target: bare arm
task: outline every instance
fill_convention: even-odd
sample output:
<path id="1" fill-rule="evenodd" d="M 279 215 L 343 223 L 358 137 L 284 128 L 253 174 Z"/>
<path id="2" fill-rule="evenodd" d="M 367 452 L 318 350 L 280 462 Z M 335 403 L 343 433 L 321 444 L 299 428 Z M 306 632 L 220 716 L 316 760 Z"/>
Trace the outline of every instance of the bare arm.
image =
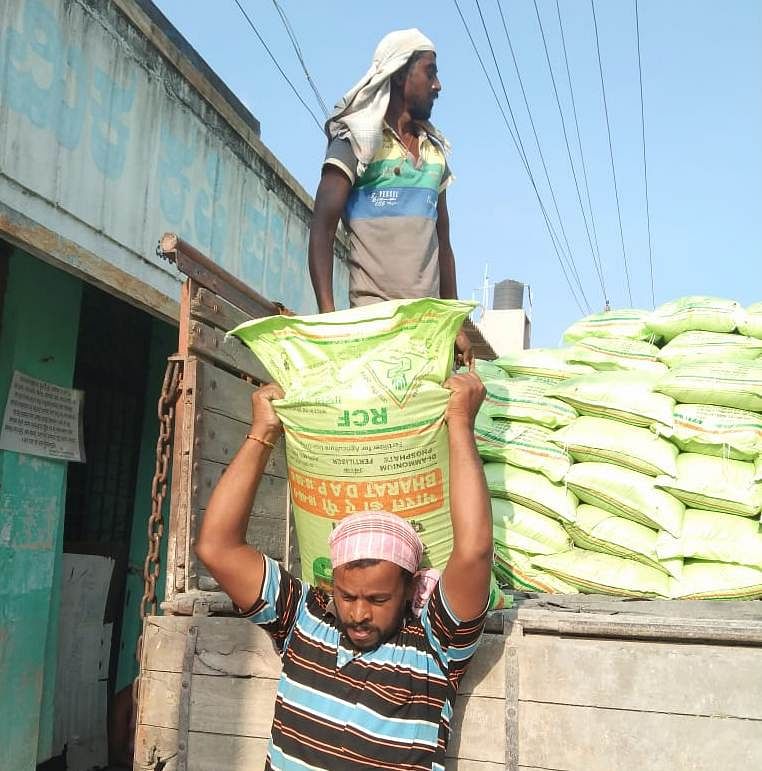
<path id="1" fill-rule="evenodd" d="M 484 398 L 485 391 L 481 380 L 473 373 L 452 376 L 444 385 L 452 391 L 446 414 L 449 432 L 450 505 L 453 530 L 453 549 L 442 577 L 444 591 L 448 604 L 458 618 L 465 621 L 476 617 L 485 609 L 488 598 L 493 547 L 491 506 L 481 461 L 477 453 L 473 431 L 475 415 Z"/>
<path id="2" fill-rule="evenodd" d="M 446 190 L 438 196 L 437 213 L 437 233 L 439 248 L 440 287 L 440 298 L 445 299 L 458 299 L 455 259 L 450 239 L 449 214 L 446 199 Z M 461 328 L 456 339 L 456 351 L 465 365 L 470 365 L 473 358 L 472 346 L 465 332 Z"/>
<path id="3" fill-rule="evenodd" d="M 260 598 L 264 577 L 264 562 L 261 552 L 246 542 L 246 531 L 253 502 L 271 451 L 269 447 L 255 440 L 247 438 L 222 476 L 211 496 L 195 546 L 196 553 L 222 588 L 239 608 L 248 609 Z M 250 434 L 273 444 L 281 433 L 281 426 L 270 401 L 284 397 L 279 386 L 270 383 L 252 394 L 253 419 Z"/>
<path id="4" fill-rule="evenodd" d="M 440 289 L 440 298 L 445 299 L 457 299 L 458 295 L 457 286 L 455 259 L 450 240 L 450 230 L 449 215 L 446 198 L 446 190 L 439 194 L 437 206 L 437 234 L 439 249 Z"/>
<path id="5" fill-rule="evenodd" d="M 323 170 L 320 183 L 318 187 L 310 230 L 308 253 L 309 271 L 318 306 L 319 312 L 329 312 L 335 310 L 333 291 L 333 249 L 337 226 L 352 188 L 352 184 L 347 176 L 335 166 L 326 165 Z"/>

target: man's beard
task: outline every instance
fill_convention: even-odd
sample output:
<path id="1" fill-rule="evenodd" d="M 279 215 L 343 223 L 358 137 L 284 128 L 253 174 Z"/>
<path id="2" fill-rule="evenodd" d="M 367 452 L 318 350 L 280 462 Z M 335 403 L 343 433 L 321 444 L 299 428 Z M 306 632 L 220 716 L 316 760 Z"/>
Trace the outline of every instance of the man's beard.
<path id="1" fill-rule="evenodd" d="M 410 106 L 409 110 L 411 118 L 418 121 L 427 121 L 430 119 L 433 108 L 433 100 L 428 103 L 418 103 Z"/>
<path id="2" fill-rule="evenodd" d="M 346 624 L 337 614 L 337 618 L 339 629 L 356 650 L 365 651 L 373 650 L 379 647 L 397 634 L 403 626 L 403 622 L 411 607 L 410 602 L 404 604 L 395 623 L 389 632 L 385 634 L 375 625 L 363 623 L 359 624 Z M 349 630 L 366 631 L 370 632 L 367 643 L 353 640 L 349 634 Z"/>

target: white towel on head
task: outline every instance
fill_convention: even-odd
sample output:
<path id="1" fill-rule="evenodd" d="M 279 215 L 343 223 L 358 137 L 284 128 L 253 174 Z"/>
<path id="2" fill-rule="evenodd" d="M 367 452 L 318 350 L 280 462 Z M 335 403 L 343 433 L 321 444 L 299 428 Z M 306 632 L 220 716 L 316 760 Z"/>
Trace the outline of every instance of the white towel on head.
<path id="1" fill-rule="evenodd" d="M 355 86 L 346 93 L 336 105 L 334 111 L 326 121 L 325 130 L 329 142 L 336 137 L 348 139 L 359 164 L 358 175 L 366 168 L 381 145 L 383 133 L 384 120 L 390 97 L 390 83 L 392 75 L 405 65 L 411 56 L 418 51 L 435 51 L 434 44 L 416 28 L 391 32 L 382 39 L 375 50 L 371 67 Z M 430 122 L 420 122 L 424 129 L 440 143 L 445 151 L 449 152 L 450 146 L 446 139 Z"/>

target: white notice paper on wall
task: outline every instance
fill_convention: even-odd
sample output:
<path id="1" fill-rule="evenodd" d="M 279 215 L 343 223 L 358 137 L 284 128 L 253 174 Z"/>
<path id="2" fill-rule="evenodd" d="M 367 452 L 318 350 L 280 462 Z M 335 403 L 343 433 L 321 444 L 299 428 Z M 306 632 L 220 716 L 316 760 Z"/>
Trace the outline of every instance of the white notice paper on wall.
<path id="1" fill-rule="evenodd" d="M 15 370 L 6 404 L 0 434 L 0 449 L 55 459 L 80 462 L 85 462 L 82 426 L 84 391 L 64 388 L 29 376 Z"/>

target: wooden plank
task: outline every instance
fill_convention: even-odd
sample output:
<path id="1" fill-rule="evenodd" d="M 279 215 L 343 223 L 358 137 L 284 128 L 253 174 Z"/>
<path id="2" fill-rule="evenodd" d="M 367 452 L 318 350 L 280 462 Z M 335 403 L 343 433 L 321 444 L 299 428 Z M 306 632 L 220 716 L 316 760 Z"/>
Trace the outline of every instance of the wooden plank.
<path id="1" fill-rule="evenodd" d="M 259 512 L 250 517 L 247 529 L 246 540 L 265 554 L 280 562 L 286 558 L 286 528 L 285 515 L 278 518 L 271 516 L 264 516 Z M 204 591 L 219 591 L 219 584 L 211 576 L 201 561 L 194 557 L 192 564 L 193 568 L 194 585 Z M 199 517 L 203 520 L 203 511 Z M 261 491 L 257 497 L 261 498 Z"/>
<path id="2" fill-rule="evenodd" d="M 266 516 L 282 519 L 286 519 L 287 493 L 287 484 L 285 478 L 277 473 L 273 474 L 271 470 L 274 464 L 270 462 L 266 467 L 252 511 L 252 516 L 257 513 L 261 516 Z M 214 488 L 228 465 L 216 462 L 199 460 L 194 465 L 194 484 L 196 488 L 195 492 L 194 505 L 199 509 L 206 509 Z"/>
<path id="3" fill-rule="evenodd" d="M 188 739 L 188 771 L 220 771 L 220 769 L 257 770 L 262 769 L 265 763 L 268 743 L 268 739 L 244 737 L 197 732 L 190 732 Z M 168 771 L 176 771 L 177 732 L 172 729 L 143 725 L 139 725 L 137 732 L 135 748 L 135 771 L 154 771 L 158 768 Z"/>
<path id="4" fill-rule="evenodd" d="M 241 372 L 250 376 L 260 382 L 270 382 L 272 378 L 262 364 L 254 355 L 238 338 L 232 337 L 226 338 L 225 333 L 218 329 L 196 320 L 191 320 L 188 335 L 188 349 L 191 353 L 210 360 L 223 367 L 235 372 Z"/>
<path id="5" fill-rule="evenodd" d="M 762 721 L 715 717 L 701 717 L 627 710 L 616 710 L 522 701 L 520 705 L 519 736 L 520 761 L 522 765 L 551 769 L 599 771 L 674 771 L 679 768 L 694 771 L 745 771 L 762 768 Z"/>
<path id="6" fill-rule="evenodd" d="M 273 716 L 277 681 L 269 679 L 198 675 L 194 674 L 191 689 L 190 730 L 263 738 L 269 738 Z M 177 726 L 179 692 L 181 675 L 176 673 L 150 671 L 144 673 L 141 680 L 141 707 L 139 713 L 139 723 L 168 728 Z"/>
<path id="7" fill-rule="evenodd" d="M 195 461 L 208 460 L 228 466 L 244 441 L 252 422 L 238 421 L 223 415 L 205 410 L 196 415 L 196 428 L 194 454 Z M 265 471 L 275 476 L 287 478 L 284 441 L 280 439 L 271 453 Z M 216 478 L 220 475 L 222 470 L 218 470 Z"/>
<path id="8" fill-rule="evenodd" d="M 459 697 L 469 694 L 476 693 L 481 696 L 497 698 L 504 698 L 505 681 L 505 637 L 497 635 L 484 635 L 481 641 L 476 654 L 468 668 L 459 688 Z"/>
<path id="9" fill-rule="evenodd" d="M 518 646 L 514 644 L 515 640 L 510 638 L 506 644 L 505 659 L 504 727 L 506 755 L 505 760 L 505 771 L 517 771 L 519 763 L 519 755 L 518 740 L 519 728 L 518 724 L 519 706 L 518 698 L 519 666 Z"/>
<path id="10" fill-rule="evenodd" d="M 520 609 L 518 613 L 518 620 L 527 632 L 554 633 L 579 636 L 612 638 L 612 637 L 683 642 L 701 642 L 740 643 L 762 647 L 762 622 L 751 620 L 735 620 L 731 619 L 667 617 L 651 615 L 641 616 L 624 612 L 615 615 L 589 612 L 565 613 Z"/>
<path id="11" fill-rule="evenodd" d="M 258 386 L 207 362 L 199 361 L 197 378 L 198 402 L 201 407 L 210 411 L 222 414 L 250 425 L 252 416 L 252 405 L 251 396 Z"/>
<path id="12" fill-rule="evenodd" d="M 235 618 L 162 616 L 147 619 L 144 637 L 144 670 L 149 671 L 180 673 L 182 669 L 183 643 L 188 627 L 192 624 L 198 626 L 197 654 L 194 663 L 193 674 L 248 677 L 278 680 L 281 670 L 281 661 L 268 634 L 248 619 Z"/>
<path id="13" fill-rule="evenodd" d="M 519 699 L 531 701 L 694 715 L 727 716 L 762 720 L 762 651 L 753 648 L 692 644 L 679 645 L 644 641 L 567 638 L 545 635 L 526 635 L 519 647 Z"/>
<path id="14" fill-rule="evenodd" d="M 234 305 L 205 287 L 199 287 L 189 304 L 192 318 L 203 321 L 226 332 L 252 318 Z"/>
<path id="15" fill-rule="evenodd" d="M 568 617 L 571 613 L 594 613 L 599 616 L 614 616 L 623 617 L 628 620 L 646 617 L 657 617 L 673 623 L 680 621 L 685 622 L 700 619 L 720 621 L 739 621 L 743 620 L 762 622 L 762 603 L 743 601 L 693 600 L 638 600 L 598 595 L 575 594 L 577 595 L 541 595 L 535 598 L 517 600 L 516 606 L 521 620 L 525 620 L 527 611 L 545 610 L 558 616 Z"/>
<path id="16" fill-rule="evenodd" d="M 452 732 L 446 753 L 448 757 L 455 757 L 469 760 L 490 762 L 504 765 L 505 759 L 504 701 L 500 699 L 466 695 L 456 700 L 452 724 Z"/>

